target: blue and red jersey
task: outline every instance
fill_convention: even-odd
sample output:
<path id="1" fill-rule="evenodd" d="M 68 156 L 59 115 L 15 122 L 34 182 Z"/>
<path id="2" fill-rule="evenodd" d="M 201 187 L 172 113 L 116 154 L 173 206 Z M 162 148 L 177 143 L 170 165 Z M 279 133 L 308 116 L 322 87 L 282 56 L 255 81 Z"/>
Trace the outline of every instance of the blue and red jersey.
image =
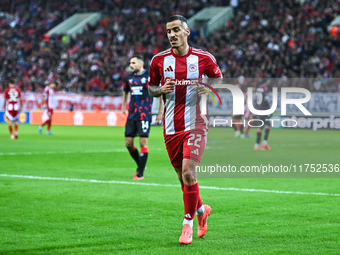
<path id="1" fill-rule="evenodd" d="M 124 85 L 124 92 L 131 92 L 131 96 L 129 104 L 129 110 L 128 119 L 138 120 L 142 120 L 151 121 L 152 117 L 151 111 L 153 99 L 149 94 L 148 89 L 148 81 L 149 75 L 146 69 L 142 74 L 136 75 L 138 74 L 132 74 L 128 75 L 126 81 Z"/>

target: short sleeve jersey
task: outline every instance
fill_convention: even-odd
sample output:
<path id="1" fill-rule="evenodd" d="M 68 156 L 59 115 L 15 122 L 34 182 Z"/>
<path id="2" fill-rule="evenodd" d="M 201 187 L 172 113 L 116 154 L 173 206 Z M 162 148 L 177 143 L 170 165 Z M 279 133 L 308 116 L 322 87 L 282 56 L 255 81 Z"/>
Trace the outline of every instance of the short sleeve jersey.
<path id="1" fill-rule="evenodd" d="M 206 117 L 200 114 L 199 101 L 195 90 L 197 81 L 204 76 L 211 78 L 217 78 L 222 77 L 221 72 L 213 55 L 206 51 L 190 47 L 188 53 L 183 56 L 177 56 L 171 48 L 155 55 L 151 61 L 150 70 L 150 80 L 149 84 L 157 86 L 162 85 L 172 76 L 175 82 L 175 91 L 164 96 L 163 95 L 164 105 L 164 134 L 169 135 L 177 134 L 202 127 L 207 125 L 207 121 Z"/>
<path id="2" fill-rule="evenodd" d="M 128 119 L 138 120 L 142 120 L 151 121 L 152 117 L 151 111 L 153 99 L 149 94 L 148 89 L 148 81 L 149 75 L 146 69 L 141 75 L 134 74 L 129 74 L 124 85 L 124 92 L 131 92 L 131 95 L 129 105 L 129 112 Z"/>
<path id="3" fill-rule="evenodd" d="M 49 109 L 54 109 L 53 98 L 54 90 L 48 86 L 47 86 L 44 88 L 43 95 L 47 103 L 48 110 Z"/>
<path id="4" fill-rule="evenodd" d="M 8 88 L 5 90 L 4 97 L 6 101 L 6 110 L 9 111 L 18 111 L 20 107 L 20 103 L 19 100 L 21 97 L 21 92 L 19 88 L 13 87 L 12 88 Z"/>

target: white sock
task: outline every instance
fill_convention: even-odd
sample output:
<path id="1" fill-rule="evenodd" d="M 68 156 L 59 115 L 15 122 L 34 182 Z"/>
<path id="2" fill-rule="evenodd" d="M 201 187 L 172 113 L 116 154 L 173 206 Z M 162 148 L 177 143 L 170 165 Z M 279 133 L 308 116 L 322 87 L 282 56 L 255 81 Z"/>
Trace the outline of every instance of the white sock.
<path id="1" fill-rule="evenodd" d="M 265 140 L 263 140 L 262 144 L 266 145 L 267 143 L 267 141 Z"/>
<path id="2" fill-rule="evenodd" d="M 193 227 L 193 220 L 188 220 L 184 218 L 183 223 L 183 225 L 188 224 L 189 224 L 192 229 Z"/>
<path id="3" fill-rule="evenodd" d="M 202 215 L 204 212 L 204 205 L 201 206 L 201 207 L 196 210 L 196 214 L 198 215 Z"/>
<path id="4" fill-rule="evenodd" d="M 254 148 L 258 148 L 259 146 L 259 144 L 257 142 L 254 147 Z"/>

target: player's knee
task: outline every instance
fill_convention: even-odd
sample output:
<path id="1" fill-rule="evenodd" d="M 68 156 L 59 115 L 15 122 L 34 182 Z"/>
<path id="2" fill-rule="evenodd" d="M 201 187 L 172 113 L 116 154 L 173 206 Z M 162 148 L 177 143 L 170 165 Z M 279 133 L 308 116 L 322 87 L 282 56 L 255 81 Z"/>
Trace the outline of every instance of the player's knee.
<path id="1" fill-rule="evenodd" d="M 195 176 L 193 171 L 190 170 L 190 167 L 186 168 L 183 168 L 182 173 L 182 179 L 184 182 L 185 183 L 192 183 L 196 178 L 196 176 Z"/>
<path id="2" fill-rule="evenodd" d="M 131 142 L 127 142 L 126 140 L 125 145 L 128 150 L 129 150 L 133 148 L 134 146 L 135 145 Z"/>
<path id="3" fill-rule="evenodd" d="M 148 150 L 148 148 L 147 144 L 139 144 L 141 149 L 144 148 L 144 150 Z"/>
<path id="4" fill-rule="evenodd" d="M 148 143 L 148 138 L 146 137 L 140 137 L 139 144 L 140 142 L 140 147 L 143 148 L 141 147 L 146 147 L 147 149 Z"/>
<path id="5" fill-rule="evenodd" d="M 190 183 L 192 180 L 192 176 L 190 172 L 183 172 L 182 176 L 184 183 Z"/>

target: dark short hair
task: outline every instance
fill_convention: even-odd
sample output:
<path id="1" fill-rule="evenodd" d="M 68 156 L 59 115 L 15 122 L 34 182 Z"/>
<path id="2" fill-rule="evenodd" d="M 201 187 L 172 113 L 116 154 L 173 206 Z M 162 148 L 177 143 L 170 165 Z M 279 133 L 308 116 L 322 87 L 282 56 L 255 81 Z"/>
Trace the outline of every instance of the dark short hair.
<path id="1" fill-rule="evenodd" d="M 137 58 L 139 60 L 144 62 L 144 59 L 142 55 L 141 55 L 138 54 L 134 55 L 130 58 L 132 59 L 133 58 Z"/>
<path id="2" fill-rule="evenodd" d="M 8 85 L 11 84 L 15 84 L 15 80 L 13 78 L 9 78 L 11 79 L 8 79 Z"/>
<path id="3" fill-rule="evenodd" d="M 169 17 L 167 21 L 167 23 L 177 20 L 179 20 L 183 23 L 181 24 L 185 23 L 188 28 L 188 22 L 186 18 L 184 16 L 180 15 L 174 15 L 170 17 Z"/>

